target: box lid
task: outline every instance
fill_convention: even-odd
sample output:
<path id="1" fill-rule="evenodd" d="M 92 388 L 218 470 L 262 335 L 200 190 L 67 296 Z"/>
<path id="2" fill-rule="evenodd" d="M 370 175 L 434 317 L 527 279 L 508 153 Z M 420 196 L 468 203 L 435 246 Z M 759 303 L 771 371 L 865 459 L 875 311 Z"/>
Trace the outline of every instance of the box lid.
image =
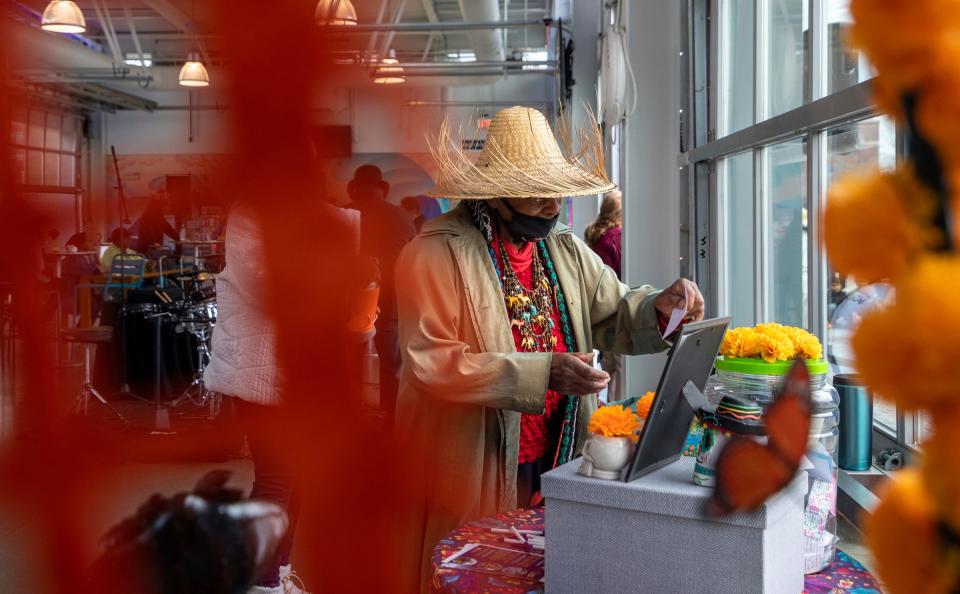
<path id="1" fill-rule="evenodd" d="M 684 518 L 719 522 L 741 526 L 763 529 L 773 524 L 787 512 L 799 505 L 801 509 L 807 488 L 806 472 L 800 472 L 790 485 L 754 512 L 731 514 L 717 519 L 704 515 L 704 506 L 714 490 L 694 484 L 692 478 L 695 461 L 693 457 L 682 457 L 677 461 L 629 483 L 585 477 L 577 473 L 583 459 L 578 458 L 545 474 L 541 479 L 542 491 L 549 507 L 550 499 L 571 501 L 586 504 Z"/>

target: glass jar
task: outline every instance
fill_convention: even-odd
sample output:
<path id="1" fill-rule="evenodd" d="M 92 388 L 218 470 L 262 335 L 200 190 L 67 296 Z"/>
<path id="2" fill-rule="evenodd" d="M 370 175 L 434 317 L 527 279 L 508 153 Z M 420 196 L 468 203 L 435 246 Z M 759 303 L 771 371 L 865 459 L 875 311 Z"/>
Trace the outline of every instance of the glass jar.
<path id="1" fill-rule="evenodd" d="M 839 434 L 839 397 L 837 391 L 827 381 L 828 365 L 822 361 L 808 362 L 811 378 L 813 409 L 806 461 L 801 469 L 808 472 L 808 491 L 805 499 L 804 532 L 805 539 L 804 570 L 806 574 L 819 572 L 833 561 L 838 540 L 836 511 L 838 438 Z M 716 405 L 725 395 L 754 401 L 765 408 L 771 404 L 791 363 L 769 364 L 760 361 L 740 359 L 725 360 L 719 356 L 716 365 L 717 373 L 709 379 L 705 391 L 707 398 Z"/>

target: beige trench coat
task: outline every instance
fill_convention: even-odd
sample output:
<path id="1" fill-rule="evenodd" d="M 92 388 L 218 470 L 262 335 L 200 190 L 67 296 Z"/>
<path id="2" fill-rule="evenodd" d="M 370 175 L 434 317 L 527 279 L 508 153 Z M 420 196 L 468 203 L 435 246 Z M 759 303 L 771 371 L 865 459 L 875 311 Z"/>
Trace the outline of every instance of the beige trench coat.
<path id="1" fill-rule="evenodd" d="M 517 353 L 500 286 L 485 242 L 464 205 L 425 224 L 421 233 L 401 252 L 396 269 L 402 366 L 397 411 L 398 438 L 403 446 L 411 448 L 420 473 L 415 479 L 423 506 L 417 504 L 408 526 L 409 546 L 398 552 L 411 569 L 420 568 L 419 590 L 429 591 L 429 562 L 434 545 L 444 534 L 471 519 L 492 515 L 515 508 L 520 413 L 543 413 L 549 376 L 551 353 Z M 570 312 L 572 327 L 580 353 L 600 350 L 631 354 L 659 352 L 670 346 L 661 338 L 653 301 L 658 292 L 648 285 L 631 290 L 568 228 L 560 225 L 546 240 Z M 581 398 L 575 452 L 579 454 L 588 419 L 597 406 L 596 394 Z"/>

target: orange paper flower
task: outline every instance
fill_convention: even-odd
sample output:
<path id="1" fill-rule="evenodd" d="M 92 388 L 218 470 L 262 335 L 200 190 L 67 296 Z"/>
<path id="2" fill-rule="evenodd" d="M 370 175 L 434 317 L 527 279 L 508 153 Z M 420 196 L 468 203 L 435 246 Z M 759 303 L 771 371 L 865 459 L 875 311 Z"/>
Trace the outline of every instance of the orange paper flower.
<path id="1" fill-rule="evenodd" d="M 630 437 L 635 444 L 639 437 L 635 432 L 642 426 L 636 414 L 620 405 L 603 406 L 595 411 L 591 417 L 588 426 L 588 432 L 608 437 Z"/>

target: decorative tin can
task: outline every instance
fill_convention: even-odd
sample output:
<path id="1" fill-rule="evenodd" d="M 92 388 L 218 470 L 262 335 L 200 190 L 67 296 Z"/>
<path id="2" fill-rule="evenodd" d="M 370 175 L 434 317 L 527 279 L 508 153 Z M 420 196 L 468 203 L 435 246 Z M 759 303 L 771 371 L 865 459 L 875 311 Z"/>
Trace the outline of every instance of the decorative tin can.
<path id="1" fill-rule="evenodd" d="M 754 403 L 726 395 L 720 402 L 714 412 L 700 411 L 701 425 L 703 429 L 697 452 L 693 476 L 693 482 L 701 486 L 710 487 L 715 486 L 715 471 L 716 463 L 727 441 L 734 435 L 750 436 L 759 440 L 765 440 L 765 429 L 762 422 L 762 408 Z"/>

